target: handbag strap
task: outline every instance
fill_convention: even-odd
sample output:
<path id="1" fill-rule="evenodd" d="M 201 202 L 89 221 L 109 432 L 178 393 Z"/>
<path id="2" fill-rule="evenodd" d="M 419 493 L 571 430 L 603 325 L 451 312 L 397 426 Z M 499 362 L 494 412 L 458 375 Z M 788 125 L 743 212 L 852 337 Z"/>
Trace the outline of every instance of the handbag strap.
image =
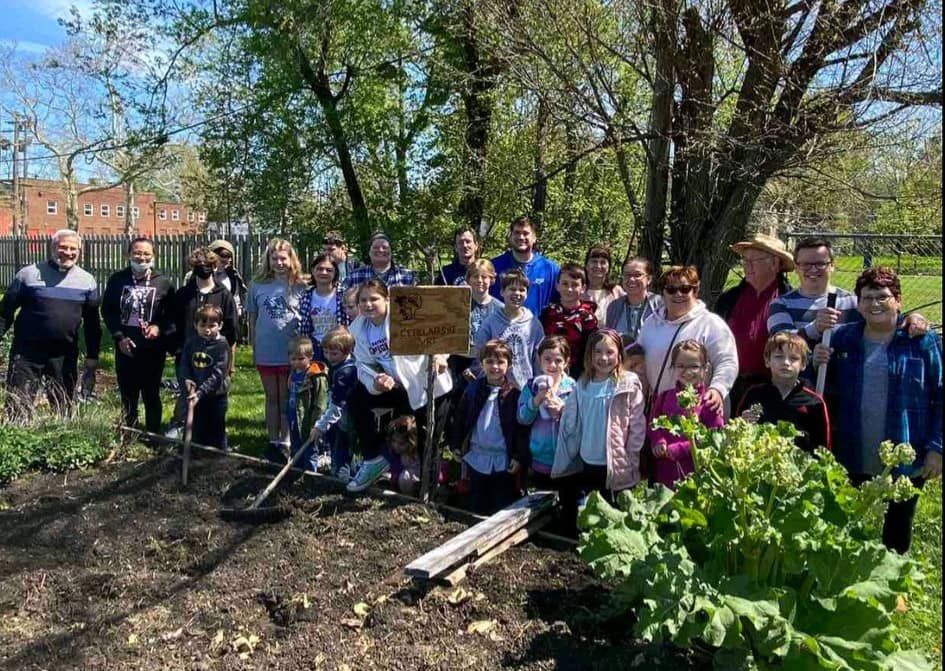
<path id="1" fill-rule="evenodd" d="M 664 356 L 659 374 L 656 383 L 652 389 L 652 392 L 649 405 L 652 405 L 652 401 L 658 393 L 661 381 L 665 371 L 665 367 L 672 351 L 673 346 L 680 332 L 686 323 L 684 322 L 678 326 L 674 333 Z"/>

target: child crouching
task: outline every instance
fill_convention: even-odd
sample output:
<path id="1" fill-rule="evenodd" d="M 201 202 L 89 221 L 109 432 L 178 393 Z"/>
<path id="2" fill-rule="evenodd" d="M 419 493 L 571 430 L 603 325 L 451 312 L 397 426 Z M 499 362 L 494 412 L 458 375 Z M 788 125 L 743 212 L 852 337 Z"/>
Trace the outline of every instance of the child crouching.
<path id="1" fill-rule="evenodd" d="M 485 375 L 471 382 L 464 393 L 451 430 L 451 444 L 458 453 L 465 453 L 463 460 L 471 478 L 471 507 L 474 513 L 489 515 L 513 502 L 519 494 L 518 477 L 529 464 L 528 429 L 517 421 L 518 389 L 510 379 L 509 372 L 513 359 L 512 351 L 503 341 L 495 339 L 485 342 L 478 355 Z"/>
<path id="2" fill-rule="evenodd" d="M 418 451 L 418 434 L 416 420 L 412 415 L 403 415 L 391 421 L 388 426 L 387 433 L 388 460 L 391 465 L 391 480 L 396 490 L 407 495 L 415 495 L 420 482 L 421 464 Z"/>
<path id="3" fill-rule="evenodd" d="M 193 419 L 192 438 L 195 443 L 226 450 L 226 414 L 228 406 L 227 389 L 227 373 L 229 365 L 230 348 L 220 332 L 223 320 L 222 310 L 218 306 L 204 305 L 196 311 L 194 320 L 196 334 L 187 339 L 182 349 L 178 369 L 180 387 L 187 403 L 193 408 Z"/>

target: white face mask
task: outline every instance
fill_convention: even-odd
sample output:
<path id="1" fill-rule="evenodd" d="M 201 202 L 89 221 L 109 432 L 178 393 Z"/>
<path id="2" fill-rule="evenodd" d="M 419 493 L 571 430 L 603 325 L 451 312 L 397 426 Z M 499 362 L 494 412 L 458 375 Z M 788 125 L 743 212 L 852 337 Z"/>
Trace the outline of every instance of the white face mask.
<path id="1" fill-rule="evenodd" d="M 130 261 L 130 265 L 133 273 L 138 274 L 142 274 L 146 272 L 151 269 L 153 265 L 153 261 L 144 262 L 140 262 Z"/>

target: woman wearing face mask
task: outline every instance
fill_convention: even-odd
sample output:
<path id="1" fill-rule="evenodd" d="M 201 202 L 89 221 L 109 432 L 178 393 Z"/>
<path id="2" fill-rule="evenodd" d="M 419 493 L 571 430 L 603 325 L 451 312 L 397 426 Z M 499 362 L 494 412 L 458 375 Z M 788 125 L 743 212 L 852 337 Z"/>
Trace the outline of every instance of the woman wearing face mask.
<path id="1" fill-rule="evenodd" d="M 174 289 L 170 279 L 154 267 L 154 250 L 152 242 L 146 238 L 133 239 L 127 249 L 128 267 L 111 275 L 106 284 L 101 304 L 102 317 L 115 343 L 115 366 L 125 425 L 133 426 L 137 423 L 139 397 L 143 400 L 145 411 L 145 427 L 148 432 L 159 433 L 162 413 L 160 390 L 168 340 L 174 329 L 173 315 Z"/>

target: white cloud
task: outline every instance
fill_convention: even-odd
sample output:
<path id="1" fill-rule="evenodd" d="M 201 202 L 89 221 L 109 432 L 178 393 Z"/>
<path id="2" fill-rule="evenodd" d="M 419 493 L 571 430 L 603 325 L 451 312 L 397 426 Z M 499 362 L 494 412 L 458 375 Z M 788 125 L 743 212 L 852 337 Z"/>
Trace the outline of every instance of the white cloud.
<path id="1" fill-rule="evenodd" d="M 52 45 L 42 44 L 37 42 L 7 39 L 0 39 L 0 48 L 7 49 L 11 49 L 19 52 L 39 54 L 44 53 Z"/>
<path id="2" fill-rule="evenodd" d="M 53 19 L 66 18 L 70 16 L 71 7 L 75 6 L 81 16 L 86 17 L 91 15 L 93 4 L 91 0 L 34 0 L 26 5 L 38 12 Z"/>

